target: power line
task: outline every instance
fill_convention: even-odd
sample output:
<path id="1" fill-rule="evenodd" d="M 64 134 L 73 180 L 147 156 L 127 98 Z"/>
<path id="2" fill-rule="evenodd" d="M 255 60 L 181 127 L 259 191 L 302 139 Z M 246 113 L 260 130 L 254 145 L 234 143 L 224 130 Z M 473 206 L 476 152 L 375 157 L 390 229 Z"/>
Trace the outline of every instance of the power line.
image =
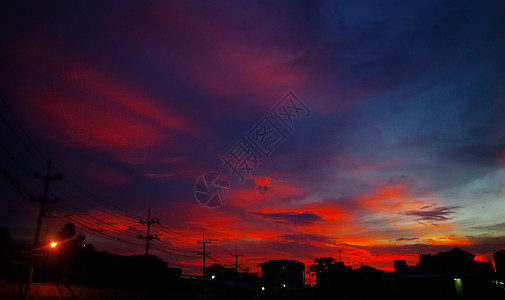
<path id="1" fill-rule="evenodd" d="M 98 223 L 94 221 L 89 220 L 82 216 L 73 214 L 67 214 L 70 219 L 74 220 L 78 220 L 85 223 L 95 227 L 96 228 L 109 232 L 110 234 L 114 234 L 121 235 L 128 238 L 135 238 L 134 236 L 127 233 L 122 230 L 123 231 L 118 231 L 113 227 L 107 224 Z"/>
<path id="2" fill-rule="evenodd" d="M 174 251 L 190 253 L 196 253 L 196 251 L 190 250 L 188 250 L 175 246 L 172 244 L 166 241 L 161 237 L 158 242 L 160 244 L 164 246 L 164 248 Z"/>
<path id="3" fill-rule="evenodd" d="M 0 97 L 0 101 L 2 102 L 10 116 L 10 119 L 13 120 L 18 129 L 17 131 L 14 128 L 6 118 L 0 115 L 0 117 L 21 144 L 35 159 L 39 163 L 45 166 L 45 156 L 29 135 L 4 99 Z M 64 183 L 72 187 L 89 198 L 99 202 L 106 203 L 110 210 L 118 213 L 118 217 L 128 216 L 130 218 L 137 221 L 140 217 L 128 213 L 108 202 L 98 197 L 88 190 L 79 185 L 70 178 L 66 178 Z M 7 154 L 30 179 L 33 172 L 29 171 L 27 167 L 18 159 L 3 145 L 0 146 Z M 25 138 L 23 139 L 18 132 L 19 130 Z"/>
<path id="4" fill-rule="evenodd" d="M 121 218 L 131 221 L 131 220 L 135 221 L 142 218 L 140 217 L 125 211 L 111 203 L 97 196 L 93 193 L 85 188 L 81 186 L 70 178 L 66 181 L 68 185 L 82 194 L 88 199 L 96 202 L 94 203 L 99 203 L 107 208 L 109 212 L 108 213 Z"/>
<path id="5" fill-rule="evenodd" d="M 32 198 L 34 194 L 27 188 L 16 180 L 12 175 L 2 168 L 0 166 L 0 178 L 4 179 L 6 181 L 20 192 L 26 194 L 30 199 Z"/>
<path id="6" fill-rule="evenodd" d="M 63 182 L 63 186 L 57 186 L 58 189 L 72 196 L 67 198 L 80 200 L 74 205 L 68 201 L 59 204 L 68 208 L 64 209 L 60 206 L 59 210 L 67 213 L 67 217 L 71 220 L 83 226 L 94 235 L 116 241 L 123 241 L 138 246 L 139 244 L 124 240 L 113 235 L 118 235 L 130 238 L 134 238 L 130 233 L 125 230 L 106 223 L 94 216 L 88 213 L 88 209 L 81 206 L 83 205 L 118 218 L 128 222 L 136 222 L 140 217 L 130 213 L 99 197 L 70 178 L 66 178 Z M 45 156 L 27 132 L 4 99 L 0 99 L 5 107 L 10 116 L 5 115 L 0 117 L 12 134 L 30 155 L 41 165 L 45 165 Z M 16 179 L 6 170 L 0 168 L 0 178 L 6 181 L 21 192 L 33 199 L 33 193 Z M 2 149 L 19 168 L 26 175 L 33 180 L 32 173 L 23 162 L 17 158 L 1 143 Z M 175 231 L 163 226 L 164 230 L 160 228 L 160 232 L 164 232 L 169 236 L 180 241 L 189 242 L 189 238 Z M 169 253 L 171 251 L 185 253 L 192 253 L 196 252 L 177 247 L 164 241 L 160 241 L 168 251 L 164 250 Z M 43 218 L 49 209 L 44 208 Z M 46 192 L 46 199 L 52 193 Z M 65 221 L 62 218 L 56 218 L 61 221 Z M 40 231 L 39 229 L 37 235 L 40 236 Z M 173 253 L 177 256 L 182 254 Z M 52 202 L 48 199 L 46 203 Z"/>
<path id="7" fill-rule="evenodd" d="M 87 221 L 85 220 L 80 219 L 75 216 L 69 215 L 67 220 L 73 222 L 81 226 L 81 230 L 83 226 L 85 228 L 81 231 L 83 231 L 94 236 L 113 241 L 125 243 L 131 245 L 138 247 L 144 247 L 144 245 L 123 239 L 118 237 L 114 237 L 113 235 L 106 233 L 94 228 L 87 224 L 86 225 Z M 55 218 L 61 220 L 62 222 L 66 222 L 68 221 L 56 216 Z"/>
<path id="8" fill-rule="evenodd" d="M 174 238 L 186 241 L 187 242 L 192 242 L 192 239 L 174 230 L 167 227 L 162 224 L 159 226 L 163 228 L 162 231 L 170 235 Z"/>
<path id="9" fill-rule="evenodd" d="M 100 207 L 100 206 L 94 204 L 89 201 L 86 200 L 89 199 L 84 196 L 66 188 L 60 187 L 60 190 L 65 193 L 73 197 L 69 197 L 69 199 L 74 199 L 79 200 L 78 203 L 86 205 L 91 208 L 105 213 L 111 216 L 130 222 L 136 222 L 138 219 L 131 218 L 124 215 L 120 214 L 120 212 L 114 212 L 109 209 Z M 65 203 L 69 203 L 68 201 Z"/>
<path id="10" fill-rule="evenodd" d="M 0 147 L 7 155 L 23 172 L 29 178 L 34 181 L 36 181 L 35 180 L 32 175 L 35 172 L 30 171 L 20 160 L 13 155 L 11 151 L 10 151 L 2 144 L 0 144 Z"/>
<path id="11" fill-rule="evenodd" d="M 165 250 L 162 248 L 156 247 L 152 247 L 152 248 L 157 250 L 163 253 L 176 256 L 192 258 L 196 258 L 200 255 L 194 254 L 195 255 L 181 254 L 172 252 Z"/>
<path id="12" fill-rule="evenodd" d="M 0 116 L 0 117 L 9 128 L 13 132 L 16 137 L 30 154 L 42 165 L 44 165 L 46 160 L 41 150 L 40 150 L 29 136 L 15 115 L 2 97 L 0 97 L 0 100 L 3 104 L 7 111 L 18 127 L 26 139 L 30 144 L 31 148 L 25 143 L 14 129 L 9 123 L 6 119 Z"/>

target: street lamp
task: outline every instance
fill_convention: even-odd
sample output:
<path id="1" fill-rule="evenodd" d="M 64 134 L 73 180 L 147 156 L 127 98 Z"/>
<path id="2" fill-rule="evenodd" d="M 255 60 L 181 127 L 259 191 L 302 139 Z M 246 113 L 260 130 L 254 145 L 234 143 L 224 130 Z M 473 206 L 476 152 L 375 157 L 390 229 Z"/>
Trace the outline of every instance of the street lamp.
<path id="1" fill-rule="evenodd" d="M 32 284 L 34 270 L 35 268 L 35 261 L 37 254 L 36 252 L 48 247 L 54 248 L 59 244 L 56 242 L 51 242 L 48 246 L 44 246 L 30 250 L 28 253 L 29 254 L 33 255 L 32 261 L 30 267 L 27 283 L 24 293 L 24 299 L 28 300 L 29 296 L 30 288 Z"/>

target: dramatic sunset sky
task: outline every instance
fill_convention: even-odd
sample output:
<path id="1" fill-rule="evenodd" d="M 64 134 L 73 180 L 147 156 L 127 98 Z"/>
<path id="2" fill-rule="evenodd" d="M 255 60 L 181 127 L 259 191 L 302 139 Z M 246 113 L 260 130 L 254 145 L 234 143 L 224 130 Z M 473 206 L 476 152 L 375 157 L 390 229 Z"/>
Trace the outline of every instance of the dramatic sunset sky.
<path id="1" fill-rule="evenodd" d="M 72 221 L 96 249 L 121 254 L 144 254 L 143 241 L 136 236 L 146 234 L 146 227 L 137 222 L 149 213 L 161 223 L 151 228 L 161 241 L 154 241 L 151 252 L 188 274 L 201 274 L 201 236 L 211 240 L 207 265 L 218 263 L 228 266 L 235 262 L 231 255 L 237 247 L 243 270 L 256 271 L 256 262 L 285 258 L 311 263 L 316 257 L 341 255 L 346 264 L 357 268 L 362 264 L 390 270 L 395 259 L 406 259 L 409 265 L 418 263 L 419 254 L 446 251 L 456 246 L 492 263 L 491 253 L 505 247 L 505 1 L 261 1 L 197 2 L 189 1 L 44 1 L 40 3 L 14 1 L 2 5 L 1 66 L 0 224 L 17 240 L 33 241 L 39 206 L 28 198 L 42 194 L 44 184 L 32 175 L 45 175 L 48 159 L 52 160 L 54 173 L 63 173 L 64 180 L 51 182 L 48 196 L 61 198 L 43 224 L 41 238 L 49 240 L 65 222 Z M 232 188 L 224 205 L 209 209 L 194 198 L 197 179 L 207 172 L 220 172 Z M 238 144 L 244 146 L 259 162 L 242 180 L 224 164 Z M 283 132 L 270 140 L 273 150 L 264 156 L 248 139 L 263 120 Z M 273 108 L 291 91 L 297 98 L 299 107 L 305 107 L 289 127 L 276 118 Z"/>

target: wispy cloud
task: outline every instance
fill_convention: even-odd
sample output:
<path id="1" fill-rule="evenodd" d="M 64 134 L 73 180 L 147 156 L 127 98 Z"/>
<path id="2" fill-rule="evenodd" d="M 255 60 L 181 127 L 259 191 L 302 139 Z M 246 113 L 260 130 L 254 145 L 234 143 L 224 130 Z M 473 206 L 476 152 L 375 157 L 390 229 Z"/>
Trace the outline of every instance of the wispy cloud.
<path id="1" fill-rule="evenodd" d="M 419 238 L 399 238 L 395 241 L 408 241 L 419 240 Z"/>
<path id="2" fill-rule="evenodd" d="M 487 231 L 498 231 L 505 232 L 505 222 L 501 223 L 498 223 L 489 225 L 473 226 L 470 228 L 475 229 Z"/>
<path id="3" fill-rule="evenodd" d="M 418 210 L 409 210 L 402 213 L 403 215 L 410 216 L 419 217 L 415 220 L 420 222 L 425 221 L 430 221 L 434 222 L 447 221 L 453 219 L 452 215 L 461 207 L 457 206 L 444 206 L 431 208 L 431 206 L 425 206 Z"/>
<path id="4" fill-rule="evenodd" d="M 282 223 L 286 223 L 296 225 L 309 225 L 315 222 L 324 220 L 320 216 L 309 212 L 298 213 L 296 212 L 269 213 L 255 212 L 255 214 L 265 218 L 271 219 L 275 222 Z"/>
<path id="5" fill-rule="evenodd" d="M 287 234 L 279 236 L 281 238 L 287 241 L 300 243 L 321 244 L 330 244 L 334 243 L 334 241 L 328 237 L 323 235 L 315 234 L 305 234 L 302 233 L 298 234 Z"/>

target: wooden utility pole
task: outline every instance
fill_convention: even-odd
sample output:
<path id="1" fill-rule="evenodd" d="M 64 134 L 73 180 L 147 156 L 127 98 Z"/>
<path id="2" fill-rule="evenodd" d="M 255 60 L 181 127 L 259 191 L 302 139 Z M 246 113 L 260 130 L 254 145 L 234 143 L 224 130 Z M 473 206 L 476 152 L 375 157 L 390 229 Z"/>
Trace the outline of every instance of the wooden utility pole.
<path id="1" fill-rule="evenodd" d="M 151 219 L 150 216 L 150 208 L 148 211 L 148 216 L 147 220 L 139 220 L 139 223 L 146 225 L 147 223 L 147 232 L 146 236 L 143 236 L 139 235 L 138 238 L 139 238 L 146 241 L 146 246 L 145 255 L 148 255 L 149 253 L 150 244 L 151 240 L 159 240 L 158 235 L 154 236 L 150 234 L 150 229 L 152 224 L 159 224 L 159 220 L 157 219 Z"/>
<path id="2" fill-rule="evenodd" d="M 42 225 L 43 219 L 48 211 L 46 208 L 46 203 L 54 203 L 58 202 L 58 198 L 51 199 L 47 199 L 49 188 L 50 182 L 53 180 L 62 180 L 63 176 L 60 174 L 52 174 L 52 164 L 49 159 L 46 174 L 45 176 L 41 176 L 38 174 L 35 175 L 35 178 L 44 180 L 44 185 L 43 196 L 36 198 L 31 198 L 32 201 L 40 202 L 40 208 L 37 223 L 36 231 L 32 247 L 33 250 L 38 248 L 39 243 L 40 233 Z M 33 259 L 29 271 L 27 283 L 24 294 L 24 298 L 27 299 L 29 298 L 29 293 L 33 278 L 34 271 L 35 267 L 35 262 Z"/>
<path id="3" fill-rule="evenodd" d="M 203 244 L 203 250 L 204 251 L 196 253 L 199 255 L 202 255 L 203 259 L 203 265 L 202 278 L 205 279 L 206 268 L 205 267 L 205 257 L 212 253 L 210 251 L 206 253 L 206 244 L 212 243 L 210 239 L 205 239 L 204 232 L 202 235 L 203 237 L 201 241 L 198 241 L 199 244 Z"/>
<path id="4" fill-rule="evenodd" d="M 34 239 L 33 246 L 35 248 L 38 246 L 41 228 L 43 219 L 46 215 L 47 210 L 45 205 L 48 203 L 56 203 L 60 200 L 58 198 L 50 199 L 52 200 L 47 199 L 48 192 L 50 183 L 53 180 L 62 180 L 63 176 L 60 174 L 52 174 L 52 164 L 49 160 L 47 170 L 45 176 L 41 176 L 36 173 L 35 178 L 44 180 L 45 185 L 44 186 L 43 195 L 40 197 L 30 199 L 40 203 L 40 209 L 38 218 L 36 231 Z"/>
<path id="5" fill-rule="evenodd" d="M 236 254 L 231 254 L 232 257 L 235 257 L 235 271 L 237 275 L 238 273 L 238 257 L 240 257 L 244 255 L 242 254 L 238 254 L 237 249 L 237 247 L 235 253 Z"/>

